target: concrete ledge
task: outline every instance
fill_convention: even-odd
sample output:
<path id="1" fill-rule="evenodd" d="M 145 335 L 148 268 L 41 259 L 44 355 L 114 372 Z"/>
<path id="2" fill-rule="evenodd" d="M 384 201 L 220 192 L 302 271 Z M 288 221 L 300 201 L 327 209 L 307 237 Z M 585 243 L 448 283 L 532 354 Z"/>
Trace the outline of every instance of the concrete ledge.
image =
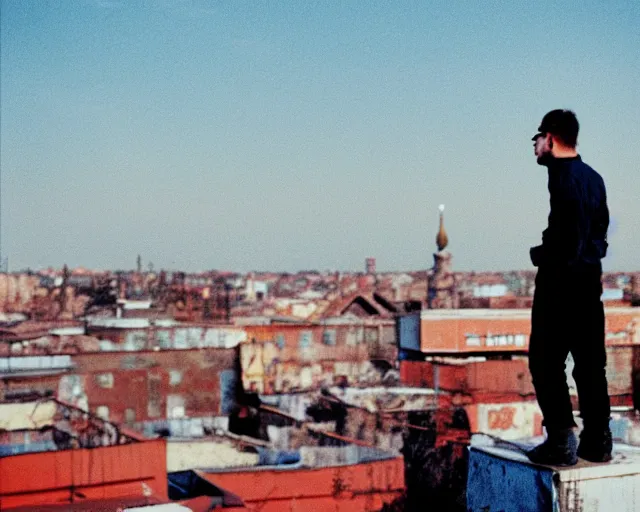
<path id="1" fill-rule="evenodd" d="M 524 454 L 514 449 L 492 446 L 471 446 L 469 450 L 469 470 L 467 486 L 467 506 L 469 512 L 501 511 L 506 512 L 596 512 L 604 511 L 633 512 L 640 510 L 640 448 L 617 444 L 614 447 L 614 458 L 610 463 L 596 464 L 581 460 L 576 466 L 568 467 L 544 466 L 531 463 Z"/>

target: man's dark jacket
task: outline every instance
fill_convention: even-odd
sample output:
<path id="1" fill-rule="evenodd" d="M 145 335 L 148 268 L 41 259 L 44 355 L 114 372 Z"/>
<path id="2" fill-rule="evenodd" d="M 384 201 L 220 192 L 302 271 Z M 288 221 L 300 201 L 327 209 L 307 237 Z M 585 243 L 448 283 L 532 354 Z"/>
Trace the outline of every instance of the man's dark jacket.
<path id="1" fill-rule="evenodd" d="M 548 187 L 550 195 L 550 211 L 547 228 L 542 232 L 542 244 L 530 250 L 532 263 L 541 268 L 571 271 L 580 271 L 592 269 L 601 269 L 601 259 L 605 257 L 608 248 L 607 231 L 609 224 L 609 214 L 604 181 L 596 171 L 582 161 L 580 155 L 570 158 L 558 158 L 553 160 L 548 167 Z"/>

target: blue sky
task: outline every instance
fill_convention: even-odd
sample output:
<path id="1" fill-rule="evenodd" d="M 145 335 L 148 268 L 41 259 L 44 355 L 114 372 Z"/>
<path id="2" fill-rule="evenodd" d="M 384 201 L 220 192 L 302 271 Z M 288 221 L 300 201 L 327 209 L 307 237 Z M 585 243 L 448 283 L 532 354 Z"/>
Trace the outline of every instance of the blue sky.
<path id="1" fill-rule="evenodd" d="M 640 180 L 639 165 L 640 2 L 450 2 L 252 2 L 75 0 L 57 2 L 1 0 L 1 81 L 2 251 L 12 269 L 67 265 L 94 268 L 134 268 L 137 253 L 157 268 L 258 270 L 363 269 L 365 256 L 376 256 L 379 270 L 416 270 L 431 267 L 440 202 L 444 204 L 454 268 L 461 270 L 529 269 L 528 248 L 538 243 L 549 211 L 545 169 L 535 164 L 530 139 L 545 112 L 560 107 L 575 109 L 581 123 L 580 150 L 583 159 L 602 174 L 607 184 L 612 218 L 610 255 L 603 264 L 609 270 L 637 270 L 640 251 Z"/>

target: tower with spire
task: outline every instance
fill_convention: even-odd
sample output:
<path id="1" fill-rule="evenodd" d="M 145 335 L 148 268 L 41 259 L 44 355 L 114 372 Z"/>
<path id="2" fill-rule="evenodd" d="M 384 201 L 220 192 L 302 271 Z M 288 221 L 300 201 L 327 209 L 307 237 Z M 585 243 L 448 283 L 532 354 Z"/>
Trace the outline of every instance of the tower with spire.
<path id="1" fill-rule="evenodd" d="M 452 255 L 446 250 L 449 240 L 444 225 L 444 205 L 439 205 L 439 229 L 436 237 L 437 251 L 434 255 L 434 267 L 429 271 L 428 280 L 427 305 L 429 309 L 450 309 L 458 307 L 458 296 L 456 292 L 456 288 L 455 277 L 451 269 L 451 263 Z"/>

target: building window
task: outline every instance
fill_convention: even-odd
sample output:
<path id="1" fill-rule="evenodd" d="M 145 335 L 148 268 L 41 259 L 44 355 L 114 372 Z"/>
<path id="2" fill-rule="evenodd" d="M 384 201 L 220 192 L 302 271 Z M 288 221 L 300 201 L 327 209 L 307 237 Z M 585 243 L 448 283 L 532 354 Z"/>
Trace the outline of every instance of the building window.
<path id="1" fill-rule="evenodd" d="M 150 418 L 156 418 L 161 416 L 162 412 L 161 405 L 162 407 L 162 396 L 161 385 L 162 379 L 160 375 L 152 374 L 148 376 L 147 386 L 148 384 L 148 394 L 147 413 Z"/>
<path id="2" fill-rule="evenodd" d="M 109 419 L 109 409 L 107 406 L 101 405 L 96 408 L 96 416 L 106 421 L 110 420 Z"/>
<path id="3" fill-rule="evenodd" d="M 365 334 L 365 338 L 367 342 L 371 343 L 375 343 L 379 341 L 379 334 L 378 327 L 371 327 L 366 329 Z"/>
<path id="4" fill-rule="evenodd" d="M 170 370 L 169 371 L 169 383 L 172 387 L 173 386 L 179 385 L 182 381 L 183 373 L 179 370 L 172 369 Z"/>
<path id="5" fill-rule="evenodd" d="M 303 367 L 300 371 L 300 387 L 303 389 L 309 389 L 313 384 L 313 375 L 312 368 L 308 367 Z"/>
<path id="6" fill-rule="evenodd" d="M 96 374 L 96 382 L 100 387 L 105 389 L 109 389 L 113 388 L 114 383 L 113 374 L 111 373 Z"/>
<path id="7" fill-rule="evenodd" d="M 323 343 L 326 345 L 335 346 L 336 344 L 336 330 L 332 329 L 333 330 L 325 330 L 323 333 Z"/>
<path id="8" fill-rule="evenodd" d="M 167 419 L 178 419 L 186 417 L 185 410 L 185 401 L 183 397 L 179 395 L 167 395 Z"/>
<path id="9" fill-rule="evenodd" d="M 359 341 L 358 338 L 359 338 L 358 333 L 359 329 L 355 327 L 349 327 L 346 338 L 346 344 L 349 346 L 353 346 L 357 345 Z"/>
<path id="10" fill-rule="evenodd" d="M 302 348 L 307 348 L 311 347 L 312 341 L 312 332 L 309 330 L 305 330 L 300 333 L 299 342 L 299 347 Z"/>
<path id="11" fill-rule="evenodd" d="M 160 330 L 156 332 L 156 341 L 158 346 L 162 349 L 167 349 L 171 348 L 171 336 L 169 331 L 165 330 Z"/>
<path id="12" fill-rule="evenodd" d="M 124 345 L 124 350 L 129 351 L 136 351 L 143 350 L 147 343 L 147 332 L 136 332 L 134 331 L 127 334 Z"/>
<path id="13" fill-rule="evenodd" d="M 125 423 L 130 425 L 134 423 L 135 421 L 136 414 L 135 413 L 135 409 L 131 408 L 127 408 L 125 411 L 124 419 L 125 417 Z"/>
<path id="14" fill-rule="evenodd" d="M 465 334 L 466 341 L 466 345 L 469 346 L 481 346 L 481 337 L 475 334 Z"/>
<path id="15" fill-rule="evenodd" d="M 285 337 L 283 333 L 278 333 L 275 340 L 276 344 L 279 349 L 284 349 L 285 345 Z"/>

